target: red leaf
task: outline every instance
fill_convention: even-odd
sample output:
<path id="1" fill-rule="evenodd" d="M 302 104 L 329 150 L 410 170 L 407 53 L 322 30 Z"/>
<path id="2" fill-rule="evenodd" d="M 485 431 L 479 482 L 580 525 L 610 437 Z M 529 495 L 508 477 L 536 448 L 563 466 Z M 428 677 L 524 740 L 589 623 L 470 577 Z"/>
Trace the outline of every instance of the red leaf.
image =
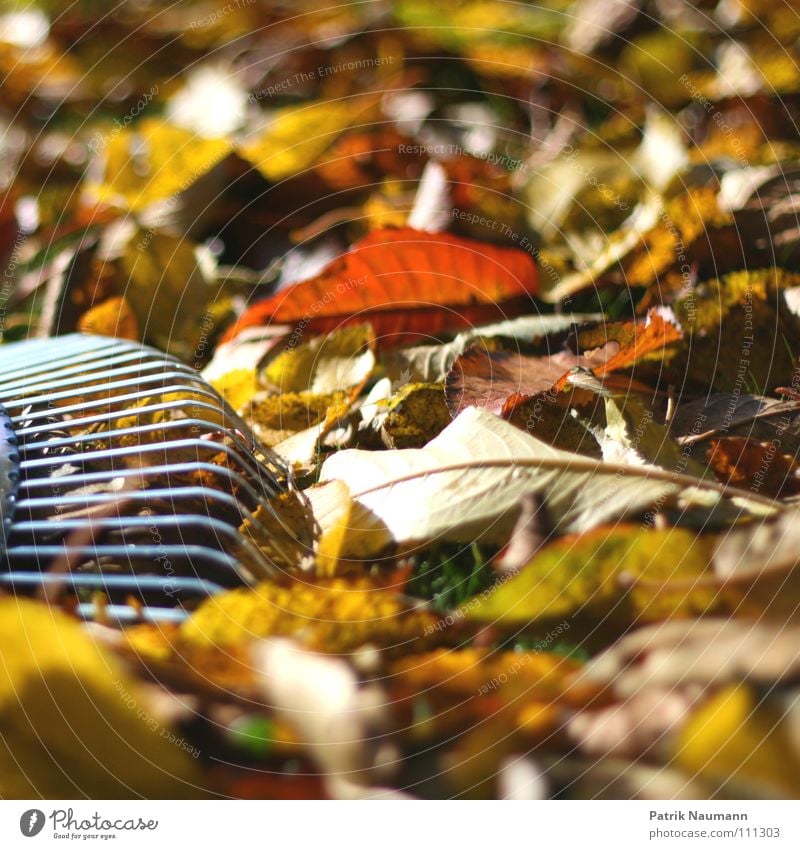
<path id="1" fill-rule="evenodd" d="M 285 288 L 267 300 L 250 307 L 225 334 L 224 341 L 236 336 L 244 327 L 274 323 L 291 325 L 315 333 L 327 332 L 346 323 L 370 321 L 384 345 L 408 341 L 409 335 L 435 335 L 444 331 L 496 320 L 519 314 L 537 291 L 537 271 L 533 258 L 526 252 L 443 234 L 427 233 L 404 228 L 375 230 L 311 279 Z"/>

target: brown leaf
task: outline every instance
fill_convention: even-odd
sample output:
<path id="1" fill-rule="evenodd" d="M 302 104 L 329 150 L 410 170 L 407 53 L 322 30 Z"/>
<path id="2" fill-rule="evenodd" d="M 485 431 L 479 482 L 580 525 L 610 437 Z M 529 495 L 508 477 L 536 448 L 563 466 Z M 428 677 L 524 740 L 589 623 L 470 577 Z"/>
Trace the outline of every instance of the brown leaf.
<path id="1" fill-rule="evenodd" d="M 784 401 L 763 396 L 728 393 L 713 393 L 697 400 L 683 402 L 678 404 L 670 423 L 670 432 L 680 444 L 691 444 L 704 441 L 716 435 L 748 437 L 768 441 L 776 438 L 785 452 L 795 453 L 800 447 L 800 401 Z"/>
<path id="2" fill-rule="evenodd" d="M 606 324 L 581 332 L 578 338 L 584 354 L 575 354 L 567 350 L 546 356 L 531 356 L 508 351 L 494 352 L 475 346 L 457 358 L 446 379 L 446 396 L 451 414 L 455 416 L 468 406 L 479 406 L 508 418 L 519 404 L 543 392 L 553 395 L 570 386 L 570 371 L 575 368 L 589 369 L 596 377 L 607 377 L 617 370 L 629 369 L 643 360 L 660 356 L 683 336 L 680 327 L 664 316 L 660 310 L 653 309 L 644 320 Z M 635 385 L 629 378 L 614 382 L 610 382 L 625 392 Z M 513 403 L 506 406 L 516 393 Z"/>
<path id="3" fill-rule="evenodd" d="M 748 487 L 754 491 L 779 497 L 785 497 L 800 493 L 800 467 L 792 456 L 785 454 L 777 454 L 775 444 L 736 436 L 711 439 L 706 460 L 719 481 L 741 487 Z"/>

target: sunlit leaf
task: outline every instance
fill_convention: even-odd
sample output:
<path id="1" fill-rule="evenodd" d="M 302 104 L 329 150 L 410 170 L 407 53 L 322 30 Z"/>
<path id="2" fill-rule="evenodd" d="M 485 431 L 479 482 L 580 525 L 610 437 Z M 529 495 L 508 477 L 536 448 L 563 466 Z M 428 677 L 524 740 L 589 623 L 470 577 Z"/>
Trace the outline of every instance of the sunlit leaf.
<path id="1" fill-rule="evenodd" d="M 4 647 L 4 662 L 0 671 L 0 786 L 4 798 L 64 798 L 82 794 L 97 799 L 161 796 L 183 798 L 204 795 L 198 786 L 198 771 L 185 740 L 158 717 L 140 688 L 113 657 L 103 651 L 76 621 L 40 602 L 7 597 L 0 599 L 0 633 Z"/>
<path id="2" fill-rule="evenodd" d="M 537 290 L 537 273 L 534 261 L 526 252 L 457 238 L 446 234 L 432 234 L 406 229 L 375 231 L 327 266 L 320 275 L 282 290 L 271 298 L 248 309 L 225 337 L 230 339 L 247 326 L 278 323 L 318 332 L 338 327 L 342 324 L 370 321 L 382 345 L 390 345 L 420 335 L 426 336 L 516 314 L 523 310 Z"/>

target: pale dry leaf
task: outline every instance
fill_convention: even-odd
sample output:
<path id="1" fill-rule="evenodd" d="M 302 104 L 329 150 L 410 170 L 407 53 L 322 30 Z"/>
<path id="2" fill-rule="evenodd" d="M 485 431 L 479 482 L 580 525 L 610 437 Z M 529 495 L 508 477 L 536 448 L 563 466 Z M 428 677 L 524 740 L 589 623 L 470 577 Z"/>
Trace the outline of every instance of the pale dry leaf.
<path id="1" fill-rule="evenodd" d="M 579 679 L 610 684 L 619 696 L 627 697 L 646 689 L 686 688 L 695 685 L 703 687 L 720 686 L 745 680 L 765 685 L 780 681 L 796 679 L 800 674 L 800 625 L 785 625 L 768 622 L 751 622 L 735 619 L 709 618 L 697 620 L 677 620 L 643 627 L 624 637 L 588 663 L 580 674 Z"/>
<path id="2" fill-rule="evenodd" d="M 481 408 L 471 407 L 463 411 L 440 435 L 422 448 L 373 452 L 361 450 L 344 450 L 327 459 L 321 468 L 321 481 L 343 480 L 355 498 L 389 529 L 396 543 L 405 544 L 441 538 L 465 541 L 480 539 L 506 541 L 519 512 L 520 499 L 527 493 L 540 493 L 555 528 L 563 532 L 582 532 L 607 522 L 638 515 L 654 503 L 680 497 L 706 507 L 719 506 L 724 487 L 651 467 L 620 467 L 551 447 Z M 760 512 L 774 510 L 771 501 L 728 489 Z"/>
<path id="3" fill-rule="evenodd" d="M 387 729 L 389 722 L 388 705 L 382 690 L 377 685 L 361 686 L 353 669 L 345 660 L 311 652 L 286 639 L 268 639 L 254 647 L 254 664 L 259 671 L 260 684 L 269 704 L 296 730 L 308 753 L 319 767 L 331 797 L 340 799 L 373 798 L 407 798 L 404 794 L 379 785 L 389 776 L 381 750 L 385 747 L 381 733 Z"/>

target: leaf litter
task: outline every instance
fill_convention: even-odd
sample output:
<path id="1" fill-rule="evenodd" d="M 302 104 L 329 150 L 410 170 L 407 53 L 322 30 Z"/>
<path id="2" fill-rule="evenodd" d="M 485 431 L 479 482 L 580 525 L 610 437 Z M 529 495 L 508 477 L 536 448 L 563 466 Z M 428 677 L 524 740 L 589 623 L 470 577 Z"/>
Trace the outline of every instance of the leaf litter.
<path id="1" fill-rule="evenodd" d="M 243 519 L 240 532 L 271 561 L 271 574 L 185 607 L 180 623 L 84 626 L 73 615 L 78 599 L 0 599 L 0 627 L 12 661 L 0 683 L 2 797 L 113 795 L 372 798 L 521 797 L 798 797 L 798 496 L 800 492 L 800 251 L 796 218 L 800 146 L 784 102 L 800 93 L 798 28 L 788 8 L 761 0 L 717 8 L 712 31 L 695 8 L 657 3 L 559 2 L 532 4 L 397 1 L 284 14 L 278 4 L 230 4 L 220 16 L 195 1 L 151 15 L 144 3 L 105 21 L 103 57 L 96 37 L 75 38 L 91 19 L 92 3 L 35 4 L 45 25 L 33 45 L 10 11 L 0 17 L 3 137 L 0 254 L 5 264 L 2 341 L 79 332 L 140 341 L 175 356 L 202 374 L 252 430 L 261 449 L 283 459 L 286 490 Z M 190 392 L 154 419 L 144 399 L 119 424 L 148 426 L 154 443 L 198 401 Z M 95 450 L 109 444 L 102 426 L 84 436 Z M 102 772 L 91 752 L 103 750 L 110 766 Z"/>

